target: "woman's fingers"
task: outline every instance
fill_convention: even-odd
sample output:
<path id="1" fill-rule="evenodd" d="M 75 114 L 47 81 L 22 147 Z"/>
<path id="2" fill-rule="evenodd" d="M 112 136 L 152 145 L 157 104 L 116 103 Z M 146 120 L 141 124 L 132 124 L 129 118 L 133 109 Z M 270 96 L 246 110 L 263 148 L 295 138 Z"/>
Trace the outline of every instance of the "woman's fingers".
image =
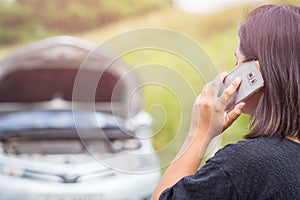
<path id="1" fill-rule="evenodd" d="M 215 94 L 217 94 L 222 83 L 227 74 L 227 72 L 224 72 L 222 73 L 218 76 L 211 82 L 207 84 L 207 86 L 209 89 L 210 95 L 213 97 L 217 95 Z"/>
<path id="2" fill-rule="evenodd" d="M 229 127 L 241 114 L 242 112 L 242 110 L 246 104 L 244 102 L 240 102 L 242 103 L 237 104 L 230 112 L 226 113 L 223 129 L 223 131 Z"/>
<path id="3" fill-rule="evenodd" d="M 240 77 L 236 77 L 238 78 L 235 78 L 233 82 L 226 88 L 224 92 L 221 96 L 220 98 L 224 100 L 227 103 L 230 99 L 234 93 L 238 88 L 241 82 L 241 78 Z"/>
<path id="4" fill-rule="evenodd" d="M 228 73 L 226 71 L 222 73 L 221 73 L 220 77 L 222 82 L 223 82 L 225 78 Z"/>
<path id="5" fill-rule="evenodd" d="M 204 86 L 201 93 L 197 98 L 195 102 L 196 106 L 196 109 L 193 109 L 192 127 L 190 128 L 197 129 L 200 127 L 204 129 L 210 128 L 212 131 L 212 135 L 217 135 L 223 130 L 230 126 L 239 116 L 241 114 L 244 103 L 241 103 L 235 106 L 230 112 L 226 113 L 224 110 L 226 105 L 232 96 L 239 86 L 241 82 L 241 78 L 236 78 L 225 90 L 223 94 L 218 98 L 218 92 L 227 73 L 223 73 L 213 81 Z"/>

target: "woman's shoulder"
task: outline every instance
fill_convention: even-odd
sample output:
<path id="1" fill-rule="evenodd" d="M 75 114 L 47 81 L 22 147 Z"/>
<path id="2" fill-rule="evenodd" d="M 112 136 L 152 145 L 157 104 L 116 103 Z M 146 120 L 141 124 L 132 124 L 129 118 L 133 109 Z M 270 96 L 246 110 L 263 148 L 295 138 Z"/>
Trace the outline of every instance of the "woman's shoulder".
<path id="1" fill-rule="evenodd" d="M 228 145 L 216 153 L 215 156 L 208 160 L 209 165 L 216 165 L 223 171 L 234 186 L 237 192 L 240 197 L 246 197 L 240 199 L 258 199 L 258 197 L 265 197 L 265 199 L 284 199 L 293 199 L 300 194 L 299 186 L 300 182 L 299 172 L 300 166 L 300 144 L 287 139 L 283 139 L 271 137 L 270 138 L 262 137 L 243 141 L 234 144 Z"/>
<path id="2" fill-rule="evenodd" d="M 274 137 L 259 137 L 257 138 L 240 141 L 234 144 L 229 144 L 224 147 L 217 152 L 214 157 L 213 157 L 208 161 L 219 163 L 223 163 L 240 160 L 243 162 L 250 161 L 254 161 L 256 162 L 261 160 L 265 161 L 269 159 L 278 159 L 278 157 L 283 157 L 286 159 L 294 157 L 295 155 L 299 155 L 300 151 L 300 144 L 287 139 L 282 139 Z"/>

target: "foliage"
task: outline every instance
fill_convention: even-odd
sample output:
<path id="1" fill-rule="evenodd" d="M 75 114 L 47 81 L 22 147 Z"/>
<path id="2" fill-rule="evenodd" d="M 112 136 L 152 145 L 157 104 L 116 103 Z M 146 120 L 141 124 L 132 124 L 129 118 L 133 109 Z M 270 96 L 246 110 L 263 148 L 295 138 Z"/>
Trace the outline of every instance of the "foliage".
<path id="1" fill-rule="evenodd" d="M 35 38 L 45 37 L 56 33 L 67 34 L 76 32 L 80 32 L 100 27 L 109 23 L 148 12 L 154 10 L 158 10 L 169 5 L 169 0 L 145 0 L 141 1 L 137 0 L 84 0 L 86 1 L 78 0 L 16 0 L 11 2 L 0 1 L 0 44 L 9 44 L 21 42 Z"/>
<path id="2" fill-rule="evenodd" d="M 30 18 L 29 10 L 27 9 L 21 8 L 23 7 L 19 5 L 15 5 L 8 3 L 0 3 L 0 23 L 1 27 L 0 32 L 0 44 L 7 43 L 9 43 L 20 42 L 19 37 L 23 37 L 30 34 L 32 32 L 33 28 L 31 21 L 31 16 Z"/>

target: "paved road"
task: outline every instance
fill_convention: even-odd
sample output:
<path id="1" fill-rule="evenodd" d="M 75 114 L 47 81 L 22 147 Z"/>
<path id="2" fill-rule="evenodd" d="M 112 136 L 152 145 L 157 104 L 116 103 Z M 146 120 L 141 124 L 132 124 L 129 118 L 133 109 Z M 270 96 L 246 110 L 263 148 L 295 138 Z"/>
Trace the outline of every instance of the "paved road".
<path id="1" fill-rule="evenodd" d="M 207 14 L 219 11 L 223 9 L 224 9 L 238 5 L 245 4 L 249 4 L 254 5 L 257 3 L 263 2 L 265 0 L 173 0 L 174 5 L 186 11 L 194 13 L 203 14 Z"/>

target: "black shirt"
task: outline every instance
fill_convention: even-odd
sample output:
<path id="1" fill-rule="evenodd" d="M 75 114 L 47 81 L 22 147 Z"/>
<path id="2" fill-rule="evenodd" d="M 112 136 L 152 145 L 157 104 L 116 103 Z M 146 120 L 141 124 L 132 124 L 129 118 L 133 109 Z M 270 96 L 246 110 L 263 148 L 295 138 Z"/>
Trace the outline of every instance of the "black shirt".
<path id="1" fill-rule="evenodd" d="M 282 199 L 286 200 L 293 199 L 300 199 L 300 144 L 287 139 L 269 138 L 262 137 L 228 145 L 216 153 L 214 157 L 210 158 L 206 163 L 195 175 L 184 177 L 172 187 L 164 191 L 159 199 L 210 199 L 208 200 L 217 199 Z"/>

